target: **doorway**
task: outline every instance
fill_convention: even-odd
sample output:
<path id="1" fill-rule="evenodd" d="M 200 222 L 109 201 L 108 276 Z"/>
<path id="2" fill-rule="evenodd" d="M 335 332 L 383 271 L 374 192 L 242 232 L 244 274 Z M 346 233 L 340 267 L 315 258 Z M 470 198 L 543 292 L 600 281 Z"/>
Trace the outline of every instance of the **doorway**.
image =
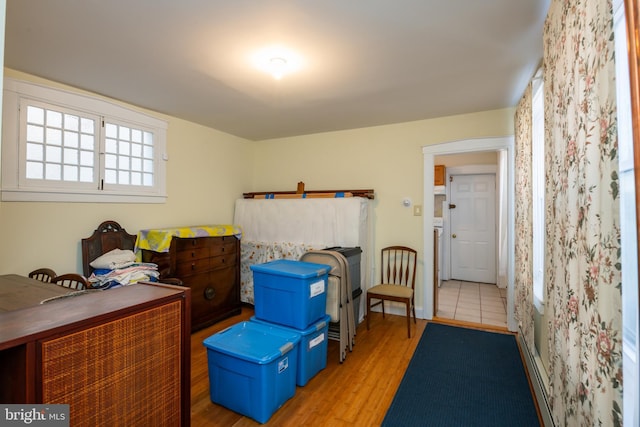
<path id="1" fill-rule="evenodd" d="M 506 280 L 498 280 L 496 233 L 496 223 L 502 221 L 496 202 L 503 198 L 497 188 L 502 181 L 499 177 L 501 157 L 498 151 L 436 156 L 435 161 L 446 166 L 447 174 L 447 200 L 444 205 L 444 224 L 447 231 L 445 237 L 448 252 L 444 255 L 446 259 L 445 280 L 435 291 L 434 315 L 440 318 L 481 324 L 493 327 L 507 328 L 506 289 L 498 287 L 498 283 L 502 286 L 506 286 Z M 462 249 L 456 250 L 459 241 Z"/>
<path id="2" fill-rule="evenodd" d="M 434 315 L 434 267 L 433 262 L 434 252 L 433 215 L 434 208 L 433 186 L 426 183 L 433 183 L 434 175 L 434 156 L 492 151 L 496 152 L 500 151 L 504 153 L 506 158 L 506 186 L 507 190 L 505 219 L 506 225 L 505 250 L 500 252 L 498 263 L 504 263 L 506 282 L 507 328 L 511 331 L 517 330 L 514 315 L 513 287 L 514 267 L 513 263 L 514 243 L 514 198 L 514 157 L 513 136 L 507 137 L 474 139 L 455 141 L 423 147 L 424 171 L 424 254 L 424 265 L 423 318 L 432 319 Z"/>
<path id="3" fill-rule="evenodd" d="M 468 282 L 489 283 L 496 284 L 496 229 L 495 218 L 496 179 L 495 174 L 480 174 L 478 175 L 450 175 L 450 201 L 449 206 L 450 252 L 449 261 L 451 272 L 451 279 Z"/>

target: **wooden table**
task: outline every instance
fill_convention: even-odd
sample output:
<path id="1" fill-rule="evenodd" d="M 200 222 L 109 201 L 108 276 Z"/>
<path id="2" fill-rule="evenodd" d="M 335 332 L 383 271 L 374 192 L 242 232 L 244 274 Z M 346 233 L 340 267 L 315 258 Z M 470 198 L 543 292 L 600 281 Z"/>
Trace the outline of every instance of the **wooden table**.
<path id="1" fill-rule="evenodd" d="M 67 294 L 76 290 L 67 288 L 51 283 L 47 283 L 26 277 L 14 274 L 0 275 L 0 312 L 6 312 L 39 305 L 44 300 L 49 298 Z"/>

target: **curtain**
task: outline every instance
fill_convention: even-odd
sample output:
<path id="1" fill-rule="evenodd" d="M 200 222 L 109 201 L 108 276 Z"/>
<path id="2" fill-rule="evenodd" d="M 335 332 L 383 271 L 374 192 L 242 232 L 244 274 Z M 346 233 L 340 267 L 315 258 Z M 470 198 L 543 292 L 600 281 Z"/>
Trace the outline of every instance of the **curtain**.
<path id="1" fill-rule="evenodd" d="M 621 292 L 619 212 L 614 52 L 611 2 L 606 0 L 552 0 L 544 28 L 545 162 L 546 171 L 545 210 L 546 221 L 545 280 L 547 287 L 545 310 L 550 310 L 549 338 L 550 404 L 555 424 L 562 426 L 621 425 L 622 385 Z"/>
<path id="2" fill-rule="evenodd" d="M 516 109 L 515 120 L 515 263 L 515 278 L 514 295 L 515 317 L 524 340 L 530 349 L 534 348 L 533 280 L 532 202 L 532 171 L 532 85 L 529 84 Z"/>

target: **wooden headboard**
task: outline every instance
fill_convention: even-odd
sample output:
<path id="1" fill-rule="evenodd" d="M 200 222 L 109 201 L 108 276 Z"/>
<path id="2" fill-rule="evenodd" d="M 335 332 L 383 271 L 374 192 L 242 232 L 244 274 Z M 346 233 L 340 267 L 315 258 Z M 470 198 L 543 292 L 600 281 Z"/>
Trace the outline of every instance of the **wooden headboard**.
<path id="1" fill-rule="evenodd" d="M 115 221 L 103 221 L 90 237 L 81 239 L 83 270 L 83 274 L 88 278 L 94 270 L 89 264 L 98 257 L 114 249 L 130 250 L 134 251 L 137 236 L 130 234 Z"/>

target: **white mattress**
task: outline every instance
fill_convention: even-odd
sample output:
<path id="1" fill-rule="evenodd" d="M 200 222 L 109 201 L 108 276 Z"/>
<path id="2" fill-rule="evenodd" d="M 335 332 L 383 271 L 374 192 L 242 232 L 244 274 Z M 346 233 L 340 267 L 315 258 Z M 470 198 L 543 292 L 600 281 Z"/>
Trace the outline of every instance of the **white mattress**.
<path id="1" fill-rule="evenodd" d="M 349 247 L 356 246 L 362 241 L 362 236 L 366 235 L 367 199 L 361 198 L 335 198 L 331 199 L 240 199 L 236 201 L 234 223 L 242 227 L 244 240 L 258 242 L 280 242 L 297 243 L 318 246 L 324 245 Z"/>

